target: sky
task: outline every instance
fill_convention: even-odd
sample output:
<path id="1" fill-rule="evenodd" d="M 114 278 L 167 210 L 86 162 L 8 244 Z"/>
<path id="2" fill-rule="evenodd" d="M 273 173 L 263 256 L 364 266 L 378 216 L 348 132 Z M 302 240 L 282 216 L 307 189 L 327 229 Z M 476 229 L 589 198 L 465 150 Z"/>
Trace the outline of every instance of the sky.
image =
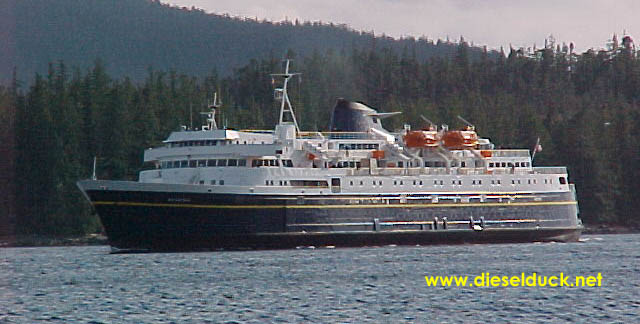
<path id="1" fill-rule="evenodd" d="M 290 20 L 331 22 L 335 24 L 345 24 L 356 30 L 373 31 L 376 35 L 384 34 L 395 37 L 410 36 L 416 37 L 425 36 L 430 39 L 446 39 L 457 40 L 461 37 L 477 46 L 487 46 L 492 49 L 515 47 L 544 47 L 545 38 L 552 34 L 558 44 L 573 42 L 578 51 L 604 48 L 615 32 L 620 40 L 624 32 L 640 40 L 640 0 L 476 0 L 314 0 L 280 0 L 276 1 L 254 0 L 162 0 L 162 2 L 180 6 L 200 8 L 210 13 L 225 14 L 236 17 L 248 17 L 275 21 Z"/>

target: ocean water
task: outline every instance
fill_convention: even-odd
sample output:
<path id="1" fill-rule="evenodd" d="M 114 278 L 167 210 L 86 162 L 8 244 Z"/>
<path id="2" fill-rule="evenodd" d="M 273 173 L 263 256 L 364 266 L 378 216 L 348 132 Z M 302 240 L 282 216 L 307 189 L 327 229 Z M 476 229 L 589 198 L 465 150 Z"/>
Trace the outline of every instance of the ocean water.
<path id="1" fill-rule="evenodd" d="M 0 249 L 0 323 L 334 323 L 519 322 L 640 323 L 640 235 L 585 235 L 580 243 L 544 243 L 405 247 L 395 246 L 339 249 L 326 248 L 266 251 L 111 255 L 107 246 L 89 247 L 17 248 Z M 424 275 L 479 275 L 484 273 L 509 276 L 536 273 L 540 275 L 594 275 L 602 273 L 601 287 L 428 287 Z"/>

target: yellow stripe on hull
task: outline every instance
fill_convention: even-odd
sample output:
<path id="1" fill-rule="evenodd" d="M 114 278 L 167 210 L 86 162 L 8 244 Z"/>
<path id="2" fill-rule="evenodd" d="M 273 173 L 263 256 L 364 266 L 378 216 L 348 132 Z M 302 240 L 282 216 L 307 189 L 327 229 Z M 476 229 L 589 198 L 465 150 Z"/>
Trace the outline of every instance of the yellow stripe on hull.
<path id="1" fill-rule="evenodd" d="M 329 209 L 352 208 L 414 208 L 418 207 L 423 208 L 454 207 L 471 207 L 522 206 L 546 206 L 569 205 L 577 205 L 576 201 L 531 202 L 514 202 L 492 203 L 440 203 L 418 204 L 386 204 L 364 205 L 357 204 L 343 205 L 213 205 L 191 204 L 158 203 L 128 202 L 97 201 L 92 205 L 110 206 L 160 207 L 193 208 L 228 209 L 277 209 L 281 208 L 288 209 Z"/>

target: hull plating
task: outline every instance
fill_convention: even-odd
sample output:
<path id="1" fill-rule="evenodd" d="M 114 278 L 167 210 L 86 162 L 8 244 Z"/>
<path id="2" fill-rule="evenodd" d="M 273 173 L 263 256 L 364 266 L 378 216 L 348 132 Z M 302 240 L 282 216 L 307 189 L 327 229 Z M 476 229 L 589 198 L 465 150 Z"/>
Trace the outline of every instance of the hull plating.
<path id="1" fill-rule="evenodd" d="M 371 196 L 338 196 L 304 197 L 249 195 L 101 190 L 87 190 L 86 193 L 101 219 L 113 248 L 140 251 L 182 251 L 228 249 L 260 249 L 291 248 L 299 246 L 365 246 L 395 244 L 399 245 L 555 241 L 576 241 L 582 228 L 577 217 L 577 205 L 571 193 L 519 195 L 518 199 L 503 198 L 436 200 L 431 196 Z"/>

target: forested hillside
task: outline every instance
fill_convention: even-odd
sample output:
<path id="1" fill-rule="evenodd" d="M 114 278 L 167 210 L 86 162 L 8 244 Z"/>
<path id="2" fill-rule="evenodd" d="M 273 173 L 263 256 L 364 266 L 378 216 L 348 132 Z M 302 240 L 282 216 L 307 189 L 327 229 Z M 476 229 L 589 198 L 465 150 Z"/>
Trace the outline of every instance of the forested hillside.
<path id="1" fill-rule="evenodd" d="M 388 37 L 375 37 L 371 32 L 357 32 L 346 27 L 329 24 L 302 22 L 289 22 L 275 23 L 210 14 L 194 8 L 178 8 L 147 0 L 2 0 L 0 6 L 0 82 L 9 82 L 15 66 L 19 80 L 31 83 L 36 72 L 46 75 L 48 62 L 63 60 L 66 64 L 85 69 L 91 66 L 96 59 L 102 59 L 106 70 L 111 76 L 120 78 L 126 76 L 137 81 L 143 80 L 149 67 L 164 70 L 173 70 L 193 76 L 203 77 L 215 69 L 224 76 L 255 58 L 283 57 L 288 49 L 292 49 L 301 55 L 309 55 L 316 51 L 324 52 L 329 49 L 339 52 L 375 47 L 381 48 L 388 47 L 398 50 L 406 48 L 416 53 L 417 58 L 421 60 L 437 55 L 451 55 L 455 50 L 455 45 L 444 42 L 409 39 L 395 40 Z M 473 49 L 473 55 L 479 55 L 480 49 Z"/>
<path id="2" fill-rule="evenodd" d="M 637 137 L 640 121 L 640 59 L 631 48 L 571 55 L 566 49 L 545 48 L 532 57 L 513 50 L 506 56 L 495 58 L 484 55 L 477 60 L 469 60 L 468 45 L 461 43 L 452 58 L 433 58 L 423 63 L 413 52 L 398 52 L 389 48 L 318 53 L 293 60 L 293 69 L 302 72 L 302 82 L 293 82 L 290 94 L 302 128 L 306 130 L 326 130 L 331 109 L 337 97 L 363 101 L 382 111 L 404 111 L 402 115 L 384 121 L 387 128 L 395 129 L 407 120 L 414 127 L 422 127 L 419 116 L 424 115 L 436 122 L 458 127 L 456 116 L 461 115 L 475 124 L 480 134 L 502 147 L 532 147 L 539 136 L 544 150 L 536 156 L 535 165 L 567 165 L 578 192 L 581 217 L 587 224 L 639 225 L 640 201 L 640 142 Z M 20 88 L 16 85 L 0 89 L 2 125 L 16 125 L 0 132 L 4 153 L 11 158 L 4 169 L 15 182 L 15 204 L 12 208 L 17 216 L 18 230 L 22 233 L 58 234 L 81 233 L 98 229 L 99 225 L 74 182 L 90 176 L 93 157 L 98 156 L 98 177 L 104 179 L 136 179 L 144 149 L 156 145 L 180 125 L 188 125 L 192 110 L 196 126 L 202 123 L 198 113 L 216 90 L 221 95 L 223 103 L 219 122 L 234 128 L 272 128 L 277 120 L 277 106 L 273 99 L 269 73 L 281 71 L 280 59 L 254 60 L 225 77 L 212 74 L 201 78 L 167 71 L 149 71 L 144 81 L 138 83 L 126 78 L 114 78 L 98 60 L 88 72 L 70 70 L 61 62 L 50 65 L 47 75 L 36 77 L 32 86 Z"/>

